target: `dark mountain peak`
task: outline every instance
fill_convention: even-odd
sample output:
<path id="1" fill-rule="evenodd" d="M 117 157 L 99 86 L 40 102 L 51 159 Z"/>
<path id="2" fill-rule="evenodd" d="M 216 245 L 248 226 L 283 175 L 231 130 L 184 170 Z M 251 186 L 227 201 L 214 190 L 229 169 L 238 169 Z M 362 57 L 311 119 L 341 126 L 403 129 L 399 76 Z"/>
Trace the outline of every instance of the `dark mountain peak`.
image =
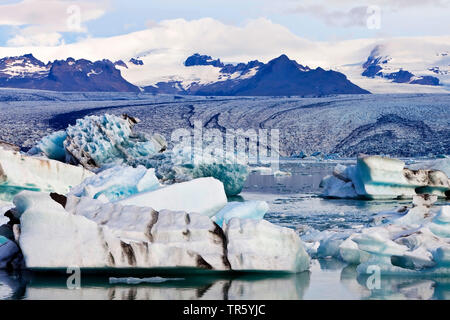
<path id="1" fill-rule="evenodd" d="M 211 56 L 205 55 L 201 55 L 198 53 L 196 53 L 187 58 L 184 64 L 186 67 L 195 66 L 204 66 L 211 65 L 211 66 L 223 68 L 225 65 L 218 59 L 214 60 Z"/>
<path id="2" fill-rule="evenodd" d="M 129 68 L 128 67 L 123 60 L 119 60 L 113 63 L 115 64 L 113 65 L 123 67 L 125 68 Z"/>
<path id="3" fill-rule="evenodd" d="M 399 83 L 404 83 L 426 85 L 432 85 L 437 86 L 441 84 L 439 78 L 431 76 L 426 76 L 418 77 L 412 73 L 407 70 L 403 70 L 403 68 L 399 68 L 399 70 L 395 72 L 390 71 L 389 68 L 385 68 L 392 59 L 390 56 L 381 54 L 383 46 L 377 45 L 372 50 L 367 60 L 362 66 L 364 70 L 361 75 L 363 76 L 371 78 L 379 77 L 391 80 L 392 82 Z"/>
<path id="4" fill-rule="evenodd" d="M 58 91 L 123 91 L 140 92 L 139 88 L 126 81 L 122 76 L 120 72 L 110 60 L 105 59 L 92 62 L 86 59 L 75 59 L 71 57 L 65 59 L 50 62 L 46 65 L 42 62 L 36 59 L 31 54 L 19 57 L 0 59 L 0 87 L 40 89 Z"/>
<path id="5" fill-rule="evenodd" d="M 140 66 L 144 65 L 144 62 L 142 60 L 135 58 L 131 58 L 129 61 L 130 63 Z"/>

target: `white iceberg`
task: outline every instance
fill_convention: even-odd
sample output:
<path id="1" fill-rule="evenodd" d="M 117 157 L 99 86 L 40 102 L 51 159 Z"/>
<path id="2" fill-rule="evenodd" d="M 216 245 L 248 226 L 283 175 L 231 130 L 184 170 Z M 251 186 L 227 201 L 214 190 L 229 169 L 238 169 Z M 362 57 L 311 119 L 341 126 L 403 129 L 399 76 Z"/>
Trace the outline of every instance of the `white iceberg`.
<path id="1" fill-rule="evenodd" d="M 73 266 L 84 268 L 141 268 L 182 267 L 212 270 L 253 270 L 299 272 L 309 268 L 309 258 L 304 249 L 301 241 L 293 230 L 273 225 L 266 221 L 232 219 L 224 231 L 206 216 L 193 213 L 179 212 L 164 210 L 157 212 L 151 209 L 132 206 L 123 206 L 118 203 L 103 203 L 96 199 L 70 197 L 65 201 L 57 202 L 47 194 L 38 192 L 22 191 L 14 200 L 21 224 L 19 242 L 24 258 L 26 267 L 31 269 L 62 268 Z"/>
<path id="2" fill-rule="evenodd" d="M 16 207 L 21 216 L 21 232 L 19 240 L 20 246 L 24 256 L 26 267 L 31 269 L 42 268 L 66 268 L 72 266 L 77 266 L 85 268 L 128 268 L 133 267 L 144 268 L 167 267 L 192 267 L 205 269 L 204 260 L 195 252 L 176 247 L 159 243 L 152 243 L 148 241 L 137 241 L 119 237 L 107 226 L 103 226 L 83 216 L 74 215 L 68 212 L 58 203 L 45 194 L 41 193 L 24 191 L 15 198 Z"/>
<path id="3" fill-rule="evenodd" d="M 411 198 L 417 194 L 432 194 L 441 197 L 448 197 L 450 193 L 450 184 L 449 179 L 445 173 L 441 171 L 428 169 L 412 170 L 405 167 L 405 163 L 401 160 L 386 158 L 378 156 L 365 156 L 363 155 L 358 157 L 356 165 L 347 167 L 340 165 L 335 168 L 332 176 L 328 176 L 323 179 L 321 184 L 324 188 L 323 197 L 348 198 L 383 199 Z"/>
<path id="4" fill-rule="evenodd" d="M 58 161 L 27 156 L 15 151 L 11 151 L 0 148 L 0 200 L 11 201 L 14 195 L 23 190 L 54 192 L 65 194 L 73 187 L 81 183 L 85 178 L 93 176 L 93 173 L 83 168 L 62 163 Z"/>
<path id="5" fill-rule="evenodd" d="M 127 166 L 116 166 L 102 171 L 96 175 L 88 178 L 79 185 L 72 188 L 69 194 L 79 197 L 88 197 L 101 200 L 105 202 L 117 201 L 138 193 L 155 190 L 160 187 L 159 181 L 155 175 L 155 169 L 147 169 L 143 166 L 139 166 L 135 168 Z"/>
<path id="6" fill-rule="evenodd" d="M 227 250 L 228 260 L 233 270 L 252 270 L 290 272 L 301 272 L 309 269 L 310 259 L 300 239 L 294 230 L 274 225 L 265 220 L 257 220 L 233 218 L 229 222 L 224 229 L 225 234 L 228 241 Z"/>
<path id="7" fill-rule="evenodd" d="M 230 202 L 213 217 L 213 219 L 218 225 L 222 227 L 224 223 L 228 223 L 229 220 L 236 217 L 243 219 L 262 219 L 269 209 L 267 202 L 263 201 L 246 201 L 244 202 Z"/>
<path id="8" fill-rule="evenodd" d="M 196 213 L 209 216 L 213 216 L 227 204 L 227 199 L 223 185 L 219 180 L 209 177 L 207 178 L 200 178 L 185 182 L 169 185 L 161 188 L 154 191 L 139 193 L 117 202 L 123 205 L 133 205 L 152 208 L 157 211 L 165 209 L 175 211 L 184 211 L 190 213 Z"/>
<path id="9" fill-rule="evenodd" d="M 403 274 L 408 275 L 419 275 L 423 274 L 434 275 L 450 275 L 450 206 L 443 206 L 436 210 L 430 206 L 437 200 L 437 196 L 423 195 L 414 196 L 413 207 L 406 210 L 402 209 L 391 213 L 383 213 L 375 217 L 376 226 L 365 228 L 348 236 L 343 235 L 334 239 L 329 237 L 330 241 L 323 242 L 324 250 L 328 250 L 334 258 L 339 258 L 348 263 L 358 265 L 357 272 L 363 274 L 370 274 L 376 266 L 382 274 L 391 275 Z"/>

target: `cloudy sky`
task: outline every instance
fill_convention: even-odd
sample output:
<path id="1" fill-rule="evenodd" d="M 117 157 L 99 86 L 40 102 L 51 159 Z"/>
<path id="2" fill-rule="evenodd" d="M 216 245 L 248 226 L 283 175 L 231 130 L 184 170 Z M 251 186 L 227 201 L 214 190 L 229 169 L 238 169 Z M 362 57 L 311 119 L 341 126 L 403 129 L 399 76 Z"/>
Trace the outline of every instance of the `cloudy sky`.
<path id="1" fill-rule="evenodd" d="M 434 36 L 448 35 L 449 26 L 450 0 L 276 0 L 113 0 L 0 0 L 0 47 L 42 46 L 55 46 L 80 42 L 88 39 L 118 36 L 154 28 L 170 20 L 179 19 L 194 21 L 204 18 L 210 18 L 222 26 L 226 25 L 229 29 L 244 27 L 261 18 L 301 38 L 314 41 L 337 41 L 364 38 Z M 227 32 L 221 27 L 220 32 Z"/>

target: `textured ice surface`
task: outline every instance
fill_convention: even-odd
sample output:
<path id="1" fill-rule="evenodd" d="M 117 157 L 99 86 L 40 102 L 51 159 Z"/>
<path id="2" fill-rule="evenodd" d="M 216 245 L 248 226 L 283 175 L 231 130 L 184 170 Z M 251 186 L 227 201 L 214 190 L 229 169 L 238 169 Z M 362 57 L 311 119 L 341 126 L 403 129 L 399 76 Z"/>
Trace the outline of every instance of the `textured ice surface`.
<path id="1" fill-rule="evenodd" d="M 23 190 L 28 190 L 52 192 L 56 192 L 66 194 L 70 188 L 81 183 L 84 179 L 94 174 L 82 168 L 62 163 L 62 162 L 23 155 L 18 152 L 5 150 L 0 147 L 0 199 L 11 201 L 15 194 Z"/>
<path id="2" fill-rule="evenodd" d="M 143 134 L 134 133 L 132 129 L 137 120 L 129 117 L 119 117 L 112 115 L 106 114 L 101 116 L 89 116 L 82 119 L 78 119 L 75 125 L 70 126 L 66 129 L 67 137 L 64 143 L 67 153 L 67 158 L 76 163 L 80 163 L 85 167 L 90 169 L 112 163 L 127 163 L 136 159 L 154 154 L 160 151 L 162 146 L 157 143 L 155 139 L 149 138 Z"/>
<path id="3" fill-rule="evenodd" d="M 228 223 L 229 220 L 236 217 L 243 219 L 262 219 L 269 209 L 268 204 L 264 201 L 246 201 L 244 202 L 230 202 L 213 217 L 214 220 L 218 225 L 222 227 L 224 223 Z"/>
<path id="4" fill-rule="evenodd" d="M 61 161 L 65 161 L 66 156 L 66 152 L 64 146 L 64 140 L 66 139 L 67 135 L 65 131 L 57 131 L 42 138 L 29 152 L 30 155 L 42 153 L 43 154 L 50 159 Z"/>
<path id="5" fill-rule="evenodd" d="M 344 169 L 340 164 L 333 172 L 333 175 L 323 179 L 322 184 L 324 188 L 323 195 L 327 197 L 348 198 L 355 198 L 359 197 L 373 199 L 385 199 L 410 198 L 414 195 L 424 193 L 437 195 L 441 197 L 446 197 L 446 192 L 450 192 L 450 180 L 444 172 L 432 170 L 412 170 L 405 168 L 405 162 L 396 159 L 386 158 L 378 156 L 359 156 L 357 160 L 356 166 L 350 166 Z M 444 166 L 447 162 L 443 162 Z"/>
<path id="6" fill-rule="evenodd" d="M 95 199 L 103 200 L 105 202 L 117 201 L 142 192 L 158 189 L 160 185 L 155 173 L 155 169 L 147 169 L 143 166 L 139 166 L 135 168 L 128 166 L 117 166 L 103 170 L 96 175 L 88 178 L 79 185 L 75 186 L 71 189 L 69 194 L 79 197 L 89 197 Z"/>
<path id="7" fill-rule="evenodd" d="M 293 272 L 301 272 L 309 269 L 310 259 L 299 237 L 293 230 L 274 225 L 265 220 L 259 220 L 232 218 L 224 229 L 225 234 L 228 242 L 227 248 L 228 260 L 233 270 L 271 270 Z"/>
<path id="8" fill-rule="evenodd" d="M 210 270 L 254 270 L 299 272 L 309 268 L 309 259 L 297 234 L 292 230 L 273 225 L 266 221 L 232 219 L 225 232 L 207 216 L 163 210 L 157 213 L 147 208 L 123 207 L 119 204 L 105 204 L 97 200 L 85 198 L 90 204 L 77 200 L 73 197 L 66 204 L 67 209 L 44 193 L 24 191 L 13 199 L 21 221 L 21 231 L 19 241 L 27 268 L 60 268 L 71 266 L 103 268 L 108 267 L 118 268 L 131 267 L 147 268 L 160 267 L 191 267 Z M 99 215 L 86 208 L 97 201 Z"/>
<path id="9" fill-rule="evenodd" d="M 161 134 L 169 141 L 173 130 L 181 128 L 191 129 L 195 121 L 200 121 L 206 127 L 224 129 L 280 129 L 280 146 L 282 155 L 292 155 L 304 151 L 307 155 L 319 151 L 326 154 L 338 153 L 342 156 L 353 157 L 360 153 L 379 154 L 386 154 L 397 157 L 425 156 L 449 153 L 448 104 L 449 94 L 401 94 L 345 95 L 316 98 L 286 97 L 186 97 L 178 99 L 171 95 L 157 95 L 129 93 L 58 93 L 45 91 L 8 89 L 0 91 L 0 120 L 3 130 L 0 131 L 0 139 L 27 148 L 34 146 L 42 137 L 54 131 L 66 129 L 68 124 L 75 124 L 76 119 L 82 118 L 87 115 L 101 115 L 109 113 L 119 116 L 124 113 L 138 117 L 143 121 L 137 125 L 139 131 L 152 134 L 156 131 Z"/>
<path id="10" fill-rule="evenodd" d="M 123 205 L 133 205 L 152 208 L 158 211 L 164 209 L 176 211 L 184 211 L 190 213 L 196 213 L 209 216 L 213 216 L 215 214 L 226 205 L 227 201 L 223 185 L 219 180 L 210 177 L 206 178 L 200 178 L 185 182 L 169 185 L 154 191 L 139 193 L 117 202 Z"/>
<path id="11" fill-rule="evenodd" d="M 412 275 L 417 274 L 446 275 L 450 273 L 448 253 L 450 249 L 450 221 L 449 206 L 444 206 L 431 210 L 431 204 L 437 200 L 436 196 L 415 196 L 413 207 L 406 210 L 400 210 L 382 214 L 384 218 L 375 226 L 363 228 L 353 233 L 330 233 L 322 232 L 319 238 L 316 234 L 315 239 L 318 243 L 317 254 L 321 251 L 327 253 L 320 255 L 341 259 L 348 263 L 358 265 L 357 270 L 360 274 L 371 274 L 373 266 L 377 268 L 385 275 L 391 274 L 396 275 L 401 274 Z"/>
<path id="12" fill-rule="evenodd" d="M 148 167 L 154 167 L 159 178 L 168 183 L 187 181 L 197 178 L 204 177 L 214 177 L 223 183 L 227 196 L 231 196 L 239 194 L 244 186 L 249 173 L 246 162 L 237 156 L 227 156 L 222 154 L 225 152 L 214 152 L 214 150 L 207 152 L 202 149 L 196 148 L 189 146 L 176 147 L 169 151 L 144 159 L 136 159 L 136 163 L 141 163 Z"/>

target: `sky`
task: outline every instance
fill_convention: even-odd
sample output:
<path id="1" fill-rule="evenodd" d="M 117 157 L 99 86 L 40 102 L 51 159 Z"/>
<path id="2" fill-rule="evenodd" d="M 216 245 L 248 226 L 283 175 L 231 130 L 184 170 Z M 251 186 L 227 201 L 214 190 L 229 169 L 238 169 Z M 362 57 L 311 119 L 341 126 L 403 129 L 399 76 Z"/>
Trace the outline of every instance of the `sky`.
<path id="1" fill-rule="evenodd" d="M 59 46 L 65 44 L 71 44 L 94 38 L 105 38 L 123 35 L 154 28 L 168 21 L 184 20 L 189 22 L 209 18 L 232 29 L 236 27 L 244 27 L 253 22 L 262 19 L 287 30 L 293 34 L 304 39 L 314 41 L 338 41 L 356 39 L 403 37 L 436 36 L 448 35 L 450 28 L 450 0 L 276 0 L 96 0 L 0 0 L 0 47 Z"/>

